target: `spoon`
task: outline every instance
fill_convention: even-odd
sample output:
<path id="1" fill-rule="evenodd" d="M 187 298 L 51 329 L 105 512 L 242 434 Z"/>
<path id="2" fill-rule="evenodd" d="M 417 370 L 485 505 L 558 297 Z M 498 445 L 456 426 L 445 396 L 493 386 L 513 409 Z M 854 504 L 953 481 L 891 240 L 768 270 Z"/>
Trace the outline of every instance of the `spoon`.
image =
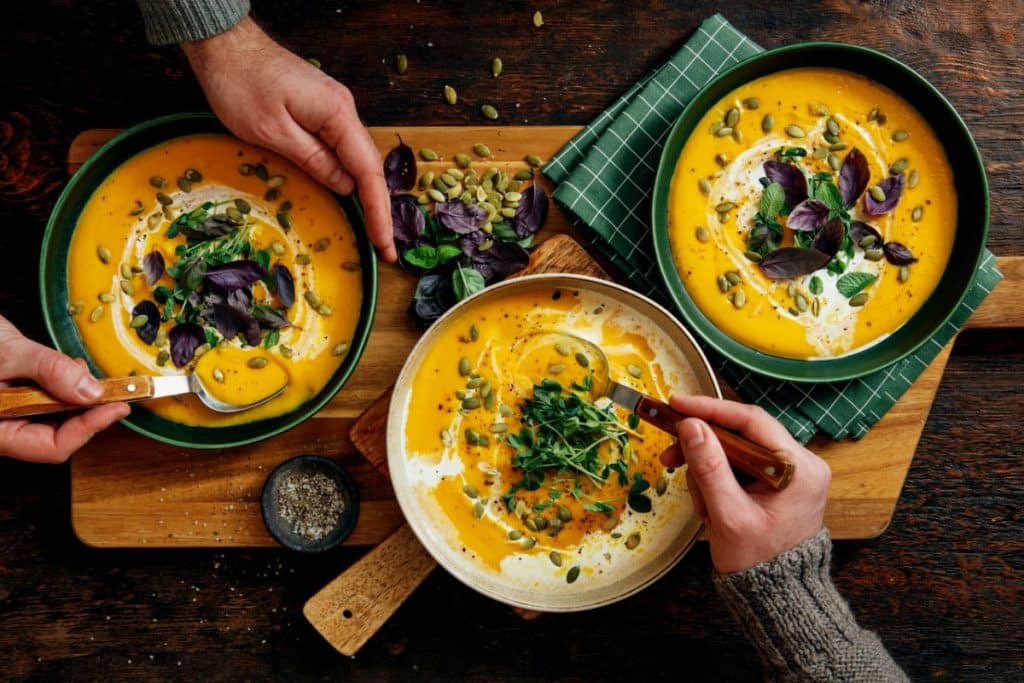
<path id="1" fill-rule="evenodd" d="M 656 427 L 673 435 L 677 433 L 677 424 L 686 417 L 667 404 L 611 379 L 609 360 L 602 349 L 592 342 L 572 334 L 548 331 L 538 331 L 521 336 L 514 344 L 521 359 L 526 359 L 531 351 L 555 348 L 564 356 L 567 348 L 569 358 L 577 357 L 579 365 L 589 368 L 593 382 L 591 389 L 594 395 L 607 398 Z M 731 431 L 709 423 L 711 429 L 717 437 L 730 463 L 736 468 L 767 483 L 777 490 L 783 489 L 789 484 L 796 466 L 780 452 L 775 452 L 754 443 Z"/>
<path id="2" fill-rule="evenodd" d="M 104 393 L 92 405 L 124 401 L 133 401 L 166 397 L 191 393 L 195 394 L 204 405 L 217 412 L 228 413 L 238 412 L 259 406 L 278 396 L 287 388 L 287 384 L 259 400 L 243 405 L 228 403 L 211 396 L 195 374 L 164 376 L 134 376 L 98 379 Z M 0 418 L 22 417 L 81 409 L 88 406 L 64 402 L 39 387 L 29 386 L 0 388 Z"/>

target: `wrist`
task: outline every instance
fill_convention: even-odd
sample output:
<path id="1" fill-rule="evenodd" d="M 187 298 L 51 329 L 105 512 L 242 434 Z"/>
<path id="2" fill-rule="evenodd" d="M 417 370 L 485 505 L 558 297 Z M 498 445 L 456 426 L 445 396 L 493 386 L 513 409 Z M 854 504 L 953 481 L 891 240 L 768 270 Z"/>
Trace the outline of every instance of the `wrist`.
<path id="1" fill-rule="evenodd" d="M 181 48 L 194 68 L 208 60 L 213 55 L 233 54 L 256 49 L 268 37 L 250 17 L 246 16 L 233 26 L 225 31 L 203 39 L 181 43 Z"/>

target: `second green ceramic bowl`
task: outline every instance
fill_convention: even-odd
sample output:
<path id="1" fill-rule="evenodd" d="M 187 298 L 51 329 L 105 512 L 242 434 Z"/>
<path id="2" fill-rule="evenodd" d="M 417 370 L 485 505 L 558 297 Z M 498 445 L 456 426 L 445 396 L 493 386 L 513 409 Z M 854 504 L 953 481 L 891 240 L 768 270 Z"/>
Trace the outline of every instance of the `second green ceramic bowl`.
<path id="1" fill-rule="evenodd" d="M 230 134 L 212 114 L 190 113 L 168 116 L 148 121 L 123 131 L 93 154 L 74 175 L 58 199 L 52 212 L 43 238 L 40 263 L 40 287 L 44 318 L 52 340 L 57 349 L 71 356 L 85 358 L 95 376 L 103 374 L 91 359 L 67 310 L 68 298 L 68 257 L 71 238 L 85 205 L 99 185 L 121 164 L 146 149 L 175 138 L 198 134 Z M 352 227 L 362 265 L 362 295 L 360 314 L 347 356 L 323 389 L 313 398 L 287 414 L 255 422 L 225 427 L 201 427 L 185 425 L 168 420 L 137 404 L 123 423 L 138 433 L 169 444 L 193 448 L 221 448 L 249 444 L 281 433 L 303 422 L 327 404 L 344 385 L 354 370 L 364 350 L 371 328 L 376 304 L 377 276 L 376 258 L 365 232 L 362 210 L 355 197 L 337 197 Z"/>
<path id="2" fill-rule="evenodd" d="M 946 323 L 965 296 L 984 252 L 989 220 L 989 191 L 981 157 L 966 125 L 949 102 L 925 78 L 897 60 L 874 50 L 845 44 L 816 42 L 791 45 L 763 52 L 735 66 L 705 86 L 686 107 L 670 132 L 659 164 L 652 201 L 652 223 L 656 257 L 669 294 L 684 317 L 701 338 L 724 357 L 760 374 L 780 379 L 808 382 L 833 382 L 860 377 L 899 361 L 920 347 Z M 921 112 L 938 134 L 953 170 L 958 197 L 957 223 L 951 259 L 936 288 L 921 308 L 903 325 L 880 342 L 861 351 L 834 359 L 800 360 L 766 354 L 741 343 L 721 331 L 705 316 L 689 295 L 675 266 L 669 242 L 668 206 L 673 173 L 685 143 L 705 113 L 731 91 L 748 82 L 779 71 L 798 67 L 823 67 L 841 69 L 866 76 L 896 92 Z"/>

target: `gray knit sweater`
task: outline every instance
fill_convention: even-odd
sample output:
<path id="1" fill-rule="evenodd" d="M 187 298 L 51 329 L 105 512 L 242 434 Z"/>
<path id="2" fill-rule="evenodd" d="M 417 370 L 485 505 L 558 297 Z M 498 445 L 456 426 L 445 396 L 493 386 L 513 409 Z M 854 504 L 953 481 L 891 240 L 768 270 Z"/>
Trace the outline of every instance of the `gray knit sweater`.
<path id="1" fill-rule="evenodd" d="M 830 578 L 831 540 L 827 529 L 823 529 L 816 536 L 772 560 L 733 574 L 714 573 L 713 583 L 757 649 L 765 667 L 765 678 L 771 681 L 869 681 L 873 683 L 909 680 L 891 658 L 875 634 L 859 627 L 847 604 L 838 593 Z"/>
<path id="2" fill-rule="evenodd" d="M 226 31 L 248 15 L 250 8 L 250 0 L 137 0 L 145 25 L 148 41 L 155 45 L 166 45 L 198 40 Z"/>

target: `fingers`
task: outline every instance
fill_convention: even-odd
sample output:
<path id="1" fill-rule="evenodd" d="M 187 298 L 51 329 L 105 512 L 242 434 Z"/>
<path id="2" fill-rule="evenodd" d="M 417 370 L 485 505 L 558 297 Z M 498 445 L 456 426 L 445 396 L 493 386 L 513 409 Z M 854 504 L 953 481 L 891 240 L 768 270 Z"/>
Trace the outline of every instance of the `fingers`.
<path id="1" fill-rule="evenodd" d="M 686 475 L 687 487 L 693 503 L 696 514 L 706 523 L 708 520 L 707 507 L 702 494 L 691 473 L 687 470 Z"/>
<path id="2" fill-rule="evenodd" d="M 740 433 L 756 443 L 771 449 L 800 450 L 792 436 L 782 424 L 758 406 L 704 396 L 697 396 L 674 394 L 670 400 L 670 405 L 682 414 L 698 418 Z"/>
<path id="3" fill-rule="evenodd" d="M 57 428 L 49 425 L 21 420 L 0 420 L 0 454 L 31 462 L 50 463 L 61 463 L 91 439 L 96 433 L 105 429 L 115 422 L 126 417 L 130 412 L 130 407 L 125 403 L 112 403 L 96 407 L 67 420 Z"/>
<path id="4" fill-rule="evenodd" d="M 754 505 L 734 476 L 721 446 L 716 436 L 703 421 L 695 418 L 687 418 L 679 424 L 679 441 L 687 466 L 687 472 L 707 509 L 709 515 L 713 518 L 726 514 L 741 513 L 742 509 Z"/>
<path id="5" fill-rule="evenodd" d="M 320 183 L 339 194 L 351 194 L 356 184 L 350 174 L 345 171 L 333 150 L 293 121 L 289 121 L 280 137 L 271 143 L 275 151 L 294 161 L 307 173 Z"/>
<path id="6" fill-rule="evenodd" d="M 670 468 L 681 467 L 685 462 L 682 451 L 679 446 L 678 442 L 671 445 L 660 454 L 659 459 L 663 466 Z"/>
<path id="7" fill-rule="evenodd" d="M 32 380 L 61 400 L 69 402 L 86 404 L 94 401 L 102 395 L 102 387 L 90 373 L 86 365 L 52 349 L 22 337 L 8 341 L 3 348 L 3 357 L 0 361 L 0 379 L 24 378 Z"/>

